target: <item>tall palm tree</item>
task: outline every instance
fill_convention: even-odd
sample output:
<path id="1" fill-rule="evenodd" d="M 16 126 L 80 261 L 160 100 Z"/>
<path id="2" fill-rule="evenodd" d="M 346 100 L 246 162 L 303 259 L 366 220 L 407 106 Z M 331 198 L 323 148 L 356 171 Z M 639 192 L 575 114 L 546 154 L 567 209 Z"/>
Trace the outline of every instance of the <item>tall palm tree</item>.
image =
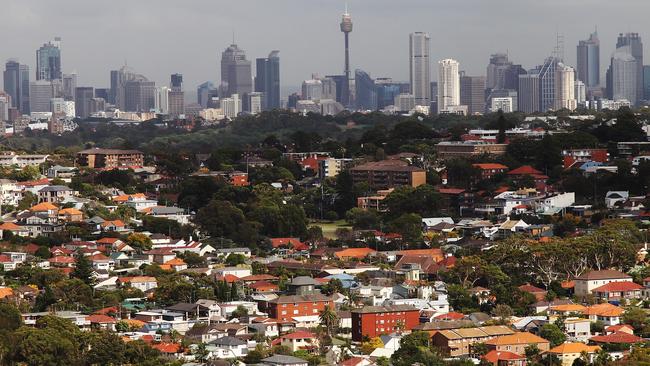
<path id="1" fill-rule="evenodd" d="M 338 327 L 339 319 L 338 315 L 329 306 L 325 306 L 324 310 L 320 314 L 319 319 L 321 323 L 326 329 L 328 336 L 332 336 L 332 331 Z"/>

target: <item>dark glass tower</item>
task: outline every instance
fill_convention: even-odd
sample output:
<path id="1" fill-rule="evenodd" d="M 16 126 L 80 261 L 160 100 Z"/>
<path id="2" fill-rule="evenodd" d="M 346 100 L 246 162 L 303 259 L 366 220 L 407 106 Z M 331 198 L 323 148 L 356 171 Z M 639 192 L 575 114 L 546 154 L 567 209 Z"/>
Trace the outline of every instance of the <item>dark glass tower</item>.
<path id="1" fill-rule="evenodd" d="M 262 110 L 271 110 L 280 108 L 280 64 L 279 51 L 275 50 L 271 52 L 267 58 L 260 58 L 256 59 L 255 91 L 262 93 Z"/>

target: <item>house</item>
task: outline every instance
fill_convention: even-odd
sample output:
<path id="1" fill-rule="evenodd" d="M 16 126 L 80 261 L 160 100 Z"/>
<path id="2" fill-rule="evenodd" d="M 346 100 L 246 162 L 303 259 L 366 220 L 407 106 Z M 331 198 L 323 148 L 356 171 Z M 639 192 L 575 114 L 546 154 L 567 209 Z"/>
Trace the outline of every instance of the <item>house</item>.
<path id="1" fill-rule="evenodd" d="M 66 186 L 55 185 L 51 186 L 47 186 L 39 190 L 38 193 L 39 202 L 59 203 L 68 198 L 75 196 L 77 192 Z"/>
<path id="2" fill-rule="evenodd" d="M 14 234 L 15 235 L 22 237 L 26 237 L 30 235 L 30 231 L 28 229 L 18 225 L 16 223 L 10 222 L 3 222 L 0 226 L 0 237 L 4 237 L 4 232 L 10 232 Z"/>
<path id="3" fill-rule="evenodd" d="M 240 247 L 236 247 L 238 248 L 226 248 L 216 249 L 215 254 L 218 257 L 226 257 L 231 254 L 242 255 L 247 258 L 251 258 L 251 250 L 248 248 Z"/>
<path id="4" fill-rule="evenodd" d="M 392 306 L 365 306 L 360 309 L 356 309 L 352 310 L 352 339 L 355 341 L 360 341 L 366 337 L 370 338 L 379 336 L 383 334 L 389 334 L 395 331 L 406 331 L 411 330 L 419 324 L 419 309 L 415 307 L 407 305 L 396 305 Z"/>
<path id="5" fill-rule="evenodd" d="M 517 354 L 512 352 L 506 351 L 502 351 L 492 350 L 487 353 L 481 357 L 483 361 L 496 366 L 525 366 L 527 359 L 525 355 Z"/>
<path id="6" fill-rule="evenodd" d="M 10 257 L 4 254 L 0 254 L 0 268 L 2 268 L 4 272 L 8 271 L 15 270 L 17 266 L 17 263 L 12 261 Z"/>
<path id="7" fill-rule="evenodd" d="M 611 334 L 595 336 L 590 338 L 589 341 L 596 344 L 609 344 L 630 345 L 638 343 L 644 342 L 644 339 L 628 333 L 626 332 L 616 332 Z"/>
<path id="8" fill-rule="evenodd" d="M 611 282 L 632 282 L 632 277 L 624 273 L 614 270 L 601 270 L 599 271 L 590 271 L 582 274 L 574 279 L 575 287 L 574 286 L 576 296 L 583 296 L 590 295 L 594 289 Z"/>
<path id="9" fill-rule="evenodd" d="M 280 344 L 286 347 L 292 351 L 290 352 L 295 352 L 301 350 L 306 350 L 309 352 L 317 352 L 319 343 L 318 342 L 318 336 L 313 333 L 305 331 L 297 331 L 281 336 L 280 339 L 281 339 Z"/>
<path id="10" fill-rule="evenodd" d="M 106 330 L 115 331 L 115 325 L 117 322 L 117 320 L 109 316 L 105 315 L 94 314 L 87 317 L 87 320 L 90 324 L 91 328 L 94 328 Z"/>
<path id="11" fill-rule="evenodd" d="M 101 223 L 100 226 L 101 230 L 107 232 L 111 231 L 118 232 L 122 232 L 126 230 L 126 225 L 122 220 L 116 219 L 118 220 L 108 220 Z"/>
<path id="12" fill-rule="evenodd" d="M 535 186 L 533 187 L 525 187 L 528 188 L 538 188 L 545 189 L 546 180 L 548 180 L 548 176 L 545 175 L 540 171 L 528 165 L 525 165 L 510 171 L 507 174 L 510 179 L 515 183 L 518 184 L 527 179 L 531 179 Z"/>
<path id="13" fill-rule="evenodd" d="M 499 174 L 505 173 L 508 169 L 508 167 L 504 165 L 496 163 L 479 163 L 471 165 L 478 170 L 479 174 L 481 180 L 485 180 L 490 179 Z"/>
<path id="14" fill-rule="evenodd" d="M 605 203 L 608 209 L 614 208 L 618 203 L 622 203 L 628 200 L 629 198 L 629 192 L 627 191 L 608 191 L 605 196 Z"/>
<path id="15" fill-rule="evenodd" d="M 221 337 L 214 340 L 209 343 L 210 346 L 214 346 L 214 348 L 208 346 L 208 349 L 214 358 L 221 359 L 238 358 L 246 356 L 248 353 L 248 343 L 238 338 L 229 336 L 224 336 L 226 337 Z"/>
<path id="16" fill-rule="evenodd" d="M 122 277 L 118 278 L 117 284 L 121 286 L 129 286 L 140 290 L 146 292 L 157 287 L 157 281 L 155 277 L 149 276 L 136 276 L 132 277 Z"/>
<path id="17" fill-rule="evenodd" d="M 537 287 L 529 284 L 525 284 L 518 287 L 522 292 L 526 292 L 533 295 L 535 297 L 536 301 L 541 301 L 545 299 L 547 292 L 546 290 Z"/>
<path id="18" fill-rule="evenodd" d="M 268 357 L 261 360 L 261 365 L 268 366 L 308 366 L 309 364 L 307 361 L 297 357 L 285 355 L 275 355 Z"/>
<path id="19" fill-rule="evenodd" d="M 528 332 L 517 332 L 512 334 L 500 336 L 486 341 L 485 343 L 489 349 L 499 351 L 507 351 L 522 355 L 525 354 L 525 348 L 532 344 L 537 345 L 538 349 L 542 352 L 548 351 L 550 348 L 550 342 L 545 339 Z"/>
<path id="20" fill-rule="evenodd" d="M 573 341 L 580 342 L 585 342 L 591 335 L 591 321 L 588 319 L 572 317 L 564 320 L 565 329 L 565 333 L 568 339 Z"/>
<path id="21" fill-rule="evenodd" d="M 642 295 L 644 287 L 631 281 L 626 281 L 624 282 L 610 282 L 591 290 L 595 297 L 606 302 L 614 301 L 635 300 L 642 298 Z"/>
<path id="22" fill-rule="evenodd" d="M 593 322 L 599 321 L 603 323 L 607 326 L 617 325 L 621 323 L 620 318 L 624 312 L 624 309 L 618 306 L 607 303 L 603 303 L 590 306 L 584 310 L 583 314 L 589 317 L 590 321 Z"/>
<path id="23" fill-rule="evenodd" d="M 188 268 L 187 264 L 180 258 L 175 258 L 163 263 L 163 264 L 159 266 L 163 269 L 176 271 L 177 272 L 185 270 Z"/>
<path id="24" fill-rule="evenodd" d="M 337 259 L 345 260 L 349 260 L 354 259 L 361 260 L 377 252 L 373 249 L 369 248 L 349 248 L 339 251 L 335 252 L 334 254 Z"/>
<path id="25" fill-rule="evenodd" d="M 589 362 L 593 362 L 594 357 L 597 352 L 601 349 L 599 346 L 589 346 L 584 343 L 580 342 L 567 342 L 553 348 L 548 351 L 548 354 L 555 355 L 560 361 L 562 366 L 572 366 L 575 360 L 581 357 L 583 353 L 588 356 Z"/>
<path id="26" fill-rule="evenodd" d="M 270 238 L 272 249 L 291 249 L 296 251 L 300 251 L 309 250 L 309 246 L 303 243 L 297 238 Z"/>
<path id="27" fill-rule="evenodd" d="M 58 211 L 58 219 L 67 223 L 74 223 L 83 221 L 84 217 L 83 212 L 75 208 L 65 208 Z"/>
<path id="28" fill-rule="evenodd" d="M 472 327 L 444 329 L 433 332 L 432 344 L 440 349 L 451 357 L 469 356 L 473 354 L 472 345 L 479 343 L 484 343 L 489 340 L 499 336 L 514 334 L 513 330 L 506 326 L 484 326 L 482 327 Z"/>

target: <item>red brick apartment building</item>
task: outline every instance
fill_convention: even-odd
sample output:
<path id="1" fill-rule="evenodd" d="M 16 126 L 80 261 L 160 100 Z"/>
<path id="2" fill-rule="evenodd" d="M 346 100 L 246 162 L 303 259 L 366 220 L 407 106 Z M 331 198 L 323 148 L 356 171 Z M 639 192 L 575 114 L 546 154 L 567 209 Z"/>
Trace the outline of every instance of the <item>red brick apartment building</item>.
<path id="1" fill-rule="evenodd" d="M 281 296 L 273 300 L 268 303 L 268 313 L 270 318 L 278 319 L 282 321 L 287 321 L 292 320 L 293 317 L 304 316 L 319 316 L 322 311 L 328 306 L 332 309 L 334 309 L 334 303 L 331 297 L 320 294 L 313 294 L 311 295 L 299 295 Z"/>
<path id="2" fill-rule="evenodd" d="M 419 309 L 409 305 L 396 305 L 392 306 L 368 306 L 352 311 L 352 337 L 353 341 L 362 341 L 365 336 L 370 338 L 379 336 L 383 334 L 389 334 L 397 330 L 411 330 L 419 324 Z"/>

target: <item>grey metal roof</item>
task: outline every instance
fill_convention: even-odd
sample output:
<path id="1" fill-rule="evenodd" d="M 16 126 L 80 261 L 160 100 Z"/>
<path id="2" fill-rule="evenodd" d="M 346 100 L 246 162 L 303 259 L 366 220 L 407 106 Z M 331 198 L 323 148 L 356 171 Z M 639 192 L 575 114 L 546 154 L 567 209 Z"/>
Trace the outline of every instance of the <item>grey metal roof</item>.
<path id="1" fill-rule="evenodd" d="M 229 336 L 225 336 L 227 337 L 222 337 L 215 340 L 210 343 L 217 345 L 231 346 L 235 346 L 246 345 L 247 343 L 238 338 Z"/>
<path id="2" fill-rule="evenodd" d="M 285 355 L 274 355 L 272 356 L 271 356 L 261 360 L 263 363 L 278 364 L 288 364 L 307 363 L 307 361 L 303 359 L 297 357 Z"/>

